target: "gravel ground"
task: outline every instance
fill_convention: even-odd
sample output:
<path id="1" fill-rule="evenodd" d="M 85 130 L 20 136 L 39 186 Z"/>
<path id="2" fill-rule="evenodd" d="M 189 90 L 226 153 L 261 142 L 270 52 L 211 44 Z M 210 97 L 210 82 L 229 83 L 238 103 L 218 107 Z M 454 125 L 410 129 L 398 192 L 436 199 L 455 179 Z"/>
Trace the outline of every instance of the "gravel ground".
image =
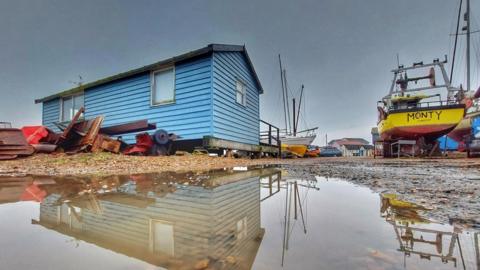
<path id="1" fill-rule="evenodd" d="M 0 161 L 0 176 L 41 175 L 103 175 L 174 171 L 200 171 L 237 166 L 248 166 L 270 164 L 280 164 L 289 170 L 290 174 L 300 176 L 305 174 L 344 179 L 360 185 L 366 186 L 377 192 L 398 193 L 402 199 L 416 203 L 433 209 L 426 213 L 430 218 L 440 222 L 461 222 L 480 228 L 480 159 L 451 158 L 447 159 L 384 159 L 362 158 L 321 158 L 284 160 L 270 159 L 259 159 L 255 160 L 198 156 L 142 157 L 135 157 L 100 153 L 98 154 L 80 154 L 71 156 L 63 155 L 37 155 L 27 158 L 8 161 Z"/>

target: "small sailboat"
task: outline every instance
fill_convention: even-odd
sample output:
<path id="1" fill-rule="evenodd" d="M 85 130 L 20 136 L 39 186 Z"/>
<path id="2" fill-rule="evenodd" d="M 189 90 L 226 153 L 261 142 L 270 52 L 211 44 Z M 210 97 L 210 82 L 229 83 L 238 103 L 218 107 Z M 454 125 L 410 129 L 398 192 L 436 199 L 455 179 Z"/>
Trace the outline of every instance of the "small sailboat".
<path id="1" fill-rule="evenodd" d="M 282 150 L 287 150 L 298 156 L 303 157 L 307 150 L 307 147 L 312 144 L 316 137 L 316 131 L 319 127 L 311 128 L 307 128 L 303 130 L 298 130 L 302 103 L 304 96 L 304 85 L 301 86 L 298 108 L 296 106 L 296 98 L 292 98 L 292 119 L 290 116 L 289 91 L 286 76 L 286 70 L 282 66 L 280 54 L 279 56 L 279 61 L 281 76 L 281 83 L 284 109 L 285 123 L 285 129 L 280 136 L 282 146 Z"/>

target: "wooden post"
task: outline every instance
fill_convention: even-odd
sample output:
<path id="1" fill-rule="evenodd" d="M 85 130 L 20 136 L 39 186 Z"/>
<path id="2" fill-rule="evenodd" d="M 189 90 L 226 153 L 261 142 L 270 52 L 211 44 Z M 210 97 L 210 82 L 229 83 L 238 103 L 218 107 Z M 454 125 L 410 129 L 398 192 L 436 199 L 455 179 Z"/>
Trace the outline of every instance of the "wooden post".
<path id="1" fill-rule="evenodd" d="M 269 125 L 268 138 L 268 143 L 270 147 L 272 144 L 272 140 L 271 142 L 272 136 L 272 127 L 273 126 Z"/>
<path id="2" fill-rule="evenodd" d="M 297 127 L 296 126 L 296 105 L 295 98 L 293 98 L 293 136 L 296 136 Z"/>
<path id="3" fill-rule="evenodd" d="M 278 148 L 278 158 L 281 158 L 281 147 L 280 134 L 279 136 L 280 132 L 279 128 L 277 128 L 277 142 L 278 146 L 277 144 Z"/>

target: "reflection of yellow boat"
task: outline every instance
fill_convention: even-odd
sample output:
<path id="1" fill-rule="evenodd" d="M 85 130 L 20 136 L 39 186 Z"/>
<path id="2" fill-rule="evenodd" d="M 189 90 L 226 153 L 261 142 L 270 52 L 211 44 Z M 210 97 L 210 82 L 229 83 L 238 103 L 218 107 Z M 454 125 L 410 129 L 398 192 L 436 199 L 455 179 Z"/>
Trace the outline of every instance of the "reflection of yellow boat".
<path id="1" fill-rule="evenodd" d="M 418 205 L 413 203 L 397 199 L 397 195 L 395 194 L 391 194 L 387 193 L 385 194 L 381 194 L 381 197 L 387 200 L 389 205 L 396 208 L 402 208 L 419 209 L 423 209 L 424 207 Z"/>
<path id="2" fill-rule="evenodd" d="M 381 194 L 381 208 L 380 213 L 386 213 L 387 217 L 397 222 L 402 223 L 429 223 L 429 220 L 426 219 L 419 215 L 418 210 L 429 210 L 424 207 L 411 202 L 405 201 L 398 199 L 396 194 Z"/>
<path id="3" fill-rule="evenodd" d="M 281 145 L 282 151 L 288 151 L 295 155 L 299 157 L 303 157 L 305 154 L 307 150 L 307 146 L 305 145 L 289 145 L 283 144 Z"/>

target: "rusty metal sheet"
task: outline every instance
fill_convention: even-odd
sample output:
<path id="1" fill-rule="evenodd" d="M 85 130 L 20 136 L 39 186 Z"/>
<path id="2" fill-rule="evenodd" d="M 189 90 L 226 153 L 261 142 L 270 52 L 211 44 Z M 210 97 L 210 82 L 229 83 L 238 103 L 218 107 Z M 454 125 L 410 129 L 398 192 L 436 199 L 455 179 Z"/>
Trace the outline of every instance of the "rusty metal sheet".
<path id="1" fill-rule="evenodd" d="M 35 150 L 32 146 L 28 145 L 21 149 L 0 149 L 0 155 L 15 155 L 28 156 L 33 154 Z"/>
<path id="2" fill-rule="evenodd" d="M 101 134 L 99 134 L 93 145 L 91 150 L 94 152 L 97 151 L 101 151 L 103 150 L 115 153 L 119 153 L 121 145 L 121 141 L 115 140 L 105 135 Z"/>
<path id="3" fill-rule="evenodd" d="M 142 120 L 126 123 L 113 126 L 105 127 L 104 127 L 100 129 L 100 133 L 108 135 L 116 135 L 144 131 L 156 129 L 156 124 L 149 124 L 147 119 L 143 119 L 145 120 Z"/>
<path id="4" fill-rule="evenodd" d="M 103 116 L 99 116 L 95 118 L 76 123 L 72 127 L 65 140 L 61 140 L 60 145 L 66 152 L 73 153 L 81 151 L 88 150 L 92 147 L 99 133 L 100 127 L 103 122 L 104 118 Z"/>
<path id="5" fill-rule="evenodd" d="M 6 155 L 0 154 L 0 160 L 7 160 L 14 159 L 18 157 L 18 155 Z"/>
<path id="6" fill-rule="evenodd" d="M 26 145 L 0 145 L 0 151 L 11 150 L 22 150 L 26 148 Z"/>
<path id="7" fill-rule="evenodd" d="M 21 130 L 19 129 L 8 128 L 6 129 L 0 129 L 0 144 L 3 145 L 25 145 L 28 143 L 27 142 Z"/>

